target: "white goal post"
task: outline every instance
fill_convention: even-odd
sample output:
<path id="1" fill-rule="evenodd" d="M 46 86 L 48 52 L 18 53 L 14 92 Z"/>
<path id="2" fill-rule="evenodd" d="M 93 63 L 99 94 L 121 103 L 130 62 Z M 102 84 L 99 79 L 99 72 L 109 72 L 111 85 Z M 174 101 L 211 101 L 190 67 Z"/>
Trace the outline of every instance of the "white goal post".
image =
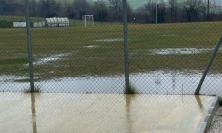
<path id="1" fill-rule="evenodd" d="M 85 28 L 88 26 L 94 26 L 95 24 L 94 19 L 94 15 L 83 15 L 83 21 Z"/>

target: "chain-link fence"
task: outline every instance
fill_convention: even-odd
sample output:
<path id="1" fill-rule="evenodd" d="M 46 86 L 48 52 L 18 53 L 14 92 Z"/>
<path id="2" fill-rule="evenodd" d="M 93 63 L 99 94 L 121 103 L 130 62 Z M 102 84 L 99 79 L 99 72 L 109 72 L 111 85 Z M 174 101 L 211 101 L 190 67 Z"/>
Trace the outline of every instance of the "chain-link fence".
<path id="1" fill-rule="evenodd" d="M 0 17 L 0 44 L 1 48 L 0 67 L 0 91 L 7 92 L 14 91 L 19 92 L 23 91 L 58 92 L 89 93 L 131 93 L 166 94 L 194 94 L 197 88 L 207 64 L 208 64 L 216 44 L 219 41 L 222 29 L 221 16 L 221 6 L 212 2 L 208 3 L 204 1 L 193 10 L 189 2 L 176 3 L 175 1 L 161 2 L 149 1 L 151 2 L 137 1 L 138 4 L 128 1 L 123 0 L 97 1 L 89 3 L 85 0 L 66 3 L 61 3 L 54 1 L 36 1 L 26 0 L 26 3 L 14 3 L 16 8 L 19 5 L 20 12 L 13 13 L 8 11 Z M 221 95 L 221 79 L 221 52 L 219 48 L 216 58 L 201 87 L 200 94 L 213 95 Z M 0 12 L 4 13 L 4 8 L 0 8 Z"/>

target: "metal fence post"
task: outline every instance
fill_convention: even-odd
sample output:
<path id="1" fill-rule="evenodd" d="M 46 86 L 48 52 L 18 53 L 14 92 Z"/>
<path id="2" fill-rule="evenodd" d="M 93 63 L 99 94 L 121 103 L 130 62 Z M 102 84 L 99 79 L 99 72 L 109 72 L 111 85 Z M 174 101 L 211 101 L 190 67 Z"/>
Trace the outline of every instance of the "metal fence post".
<path id="1" fill-rule="evenodd" d="M 156 15 L 155 13 L 156 17 L 155 19 L 157 20 L 155 20 L 157 25 L 158 23 L 158 3 L 157 2 L 159 1 L 156 1 L 156 5 L 155 9 L 156 7 L 155 11 Z"/>
<path id="2" fill-rule="evenodd" d="M 28 65 L 29 69 L 28 67 L 29 71 L 30 85 L 31 92 L 32 92 L 36 91 L 34 89 L 34 80 L 33 67 L 33 63 L 32 48 L 32 37 L 31 28 L 29 12 L 30 8 L 29 4 L 29 0 L 26 0 L 26 22 L 27 38 L 27 45 L 28 59 L 29 67 Z"/>
<path id="3" fill-rule="evenodd" d="M 124 44 L 124 61 L 125 77 L 125 94 L 128 94 L 129 92 L 130 87 L 129 80 L 129 66 L 128 51 L 128 22 L 127 18 L 128 20 L 127 15 L 127 0 L 124 0 L 122 1 L 123 5 L 123 28 Z"/>
<path id="4" fill-rule="evenodd" d="M 222 34 L 218 43 L 217 43 L 213 51 L 212 55 L 206 68 L 199 83 L 197 88 L 195 92 L 195 95 L 199 95 L 199 93 L 201 89 L 203 83 L 210 69 L 213 64 L 217 54 L 222 42 Z"/>

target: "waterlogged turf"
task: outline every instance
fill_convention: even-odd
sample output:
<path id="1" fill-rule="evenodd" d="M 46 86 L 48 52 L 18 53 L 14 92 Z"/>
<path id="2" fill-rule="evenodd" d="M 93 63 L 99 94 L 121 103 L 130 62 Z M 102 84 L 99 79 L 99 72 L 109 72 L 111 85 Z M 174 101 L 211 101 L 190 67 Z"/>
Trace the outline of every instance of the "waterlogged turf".
<path id="1" fill-rule="evenodd" d="M 123 40 L 122 25 L 119 23 L 96 23 L 95 27 L 90 27 L 84 28 L 79 21 L 73 21 L 72 27 L 64 28 L 42 28 L 32 29 L 33 37 L 33 47 L 34 63 L 41 61 L 45 62 L 34 66 L 35 75 L 44 79 L 59 77 L 70 77 L 92 75 L 90 76 L 113 75 L 123 74 L 123 65 L 124 61 L 123 46 Z M 219 38 L 222 30 L 222 22 L 205 22 L 201 23 L 187 23 L 165 24 L 154 25 L 150 24 L 129 24 L 129 57 L 130 73 L 140 73 L 158 70 L 197 70 L 202 71 L 208 61 L 212 49 L 215 45 Z M 0 73 L 6 75 L 10 75 L 27 76 L 26 29 L 9 29 L 5 28 L 0 30 Z M 214 65 L 211 72 L 219 73 L 222 66 L 220 61 L 222 57 L 220 52 Z M 54 57 L 52 55 L 65 55 L 67 56 Z M 49 58 L 49 62 L 45 60 Z"/>

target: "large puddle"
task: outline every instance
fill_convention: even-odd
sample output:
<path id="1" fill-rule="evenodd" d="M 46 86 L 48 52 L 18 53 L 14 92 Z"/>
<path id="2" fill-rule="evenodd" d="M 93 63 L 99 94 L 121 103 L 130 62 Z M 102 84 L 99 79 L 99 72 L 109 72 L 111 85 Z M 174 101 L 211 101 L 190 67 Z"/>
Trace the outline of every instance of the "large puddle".
<path id="1" fill-rule="evenodd" d="M 138 49 L 132 50 L 131 49 L 130 54 L 137 55 L 143 54 L 150 55 L 190 55 L 203 54 L 210 53 L 214 50 L 210 48 L 161 48 L 163 49 L 159 48 L 161 49 Z M 221 51 L 222 50 L 218 51 L 221 52 Z"/>
<path id="2" fill-rule="evenodd" d="M 12 93 L 0 93 L 0 123 L 0 133 L 64 133 L 133 133 L 189 133 L 202 132 L 209 110 L 216 101 L 216 97 L 194 96 L 188 96 L 170 95 L 166 96 L 156 95 L 131 95 L 107 94 L 80 94 L 82 95 L 74 94 L 63 94 L 59 93 L 55 94 L 51 93 L 37 94 Z"/>
<path id="3" fill-rule="evenodd" d="M 94 40 L 96 42 L 102 42 L 107 43 L 118 42 L 122 42 L 124 40 L 121 38 L 114 38 L 110 39 L 106 39 Z"/>
<path id="4" fill-rule="evenodd" d="M 130 83 L 132 87 L 139 93 L 146 94 L 194 94 L 195 90 L 202 75 L 201 73 L 195 71 L 191 72 L 169 71 L 168 72 L 164 71 L 155 71 L 147 73 L 138 73 L 130 75 Z M 125 88 L 124 81 L 124 77 L 116 75 L 117 76 L 106 76 L 100 77 L 96 76 L 86 77 L 66 77 L 53 79 L 42 81 L 35 82 L 36 87 L 41 89 L 42 92 L 62 92 L 85 93 L 123 93 Z M 20 80 L 25 79 L 25 77 L 8 76 L 0 76 L 0 91 L 23 91 L 29 89 L 29 82 L 17 82 Z M 201 94 L 216 95 L 214 94 L 222 94 L 222 74 L 211 74 L 207 76 L 202 88 Z"/>
<path id="5" fill-rule="evenodd" d="M 130 54 L 139 54 L 144 53 L 148 55 L 188 55 L 201 54 L 210 53 L 214 50 L 213 49 L 207 48 L 164 48 L 162 49 L 143 49 L 133 50 L 131 51 L 130 49 Z M 88 46 L 84 46 L 84 48 L 91 49 L 99 48 L 102 46 L 96 45 L 90 45 Z M 218 51 L 221 52 L 221 51 L 222 50 Z"/>
<path id="6" fill-rule="evenodd" d="M 65 53 L 61 54 L 57 54 L 51 55 L 47 57 L 38 59 L 38 60 L 33 62 L 33 65 L 43 65 L 54 62 L 60 60 L 61 60 L 71 55 L 71 53 Z"/>
<path id="7" fill-rule="evenodd" d="M 168 48 L 164 49 L 151 49 L 150 52 L 151 55 L 186 55 L 195 54 L 208 53 L 212 51 L 212 49 L 208 48 Z"/>

